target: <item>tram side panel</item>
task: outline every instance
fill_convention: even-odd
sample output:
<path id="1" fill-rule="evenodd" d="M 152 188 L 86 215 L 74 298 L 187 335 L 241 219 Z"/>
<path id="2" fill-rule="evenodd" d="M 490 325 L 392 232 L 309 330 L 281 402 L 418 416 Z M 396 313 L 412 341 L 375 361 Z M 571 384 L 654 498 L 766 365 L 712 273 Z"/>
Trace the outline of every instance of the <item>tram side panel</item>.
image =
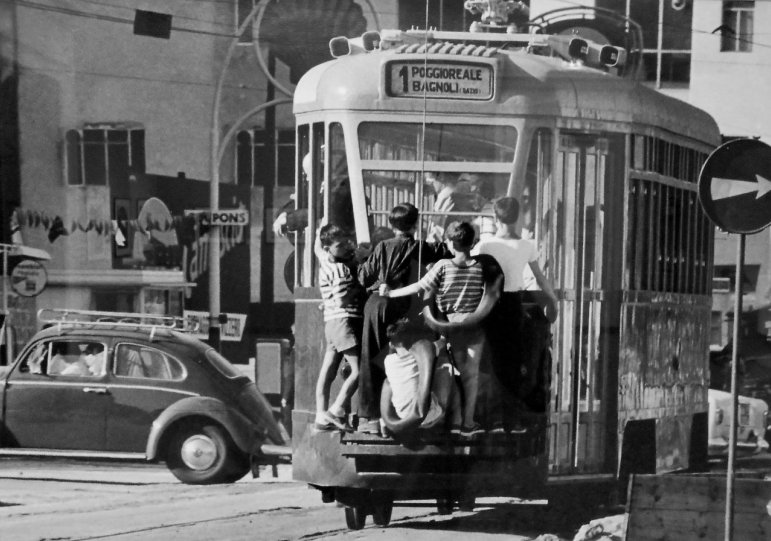
<path id="1" fill-rule="evenodd" d="M 710 306 L 708 297 L 671 294 L 648 295 L 627 293 L 622 309 L 623 326 L 619 373 L 619 431 L 623 439 L 621 475 L 635 471 L 646 471 L 660 473 L 690 468 L 699 469 L 704 458 L 701 447 L 706 451 L 706 424 L 708 372 L 705 360 L 708 354 L 709 320 Z"/>

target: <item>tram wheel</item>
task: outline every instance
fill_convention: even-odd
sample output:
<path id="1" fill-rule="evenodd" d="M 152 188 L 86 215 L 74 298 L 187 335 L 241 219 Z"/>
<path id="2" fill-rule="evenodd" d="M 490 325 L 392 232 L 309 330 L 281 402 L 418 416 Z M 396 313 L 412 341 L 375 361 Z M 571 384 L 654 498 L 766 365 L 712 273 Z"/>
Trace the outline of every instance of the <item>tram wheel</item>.
<path id="1" fill-rule="evenodd" d="M 385 527 L 389 525 L 391 518 L 393 507 L 393 502 L 386 503 L 373 506 L 373 522 L 378 526 Z"/>
<path id="2" fill-rule="evenodd" d="M 452 514 L 453 510 L 453 502 L 451 498 L 437 498 L 437 510 L 440 515 L 448 515 Z"/>
<path id="3" fill-rule="evenodd" d="M 360 506 L 355 507 L 345 507 L 345 513 L 346 523 L 349 529 L 354 530 L 359 530 L 363 528 L 365 524 L 367 515 L 364 507 Z"/>

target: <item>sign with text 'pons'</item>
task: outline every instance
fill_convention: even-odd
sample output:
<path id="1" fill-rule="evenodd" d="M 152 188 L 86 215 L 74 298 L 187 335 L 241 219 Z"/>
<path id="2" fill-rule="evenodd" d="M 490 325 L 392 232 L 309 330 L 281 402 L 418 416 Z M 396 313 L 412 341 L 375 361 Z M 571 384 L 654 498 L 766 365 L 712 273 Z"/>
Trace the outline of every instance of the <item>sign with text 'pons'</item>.
<path id="1" fill-rule="evenodd" d="M 244 226 L 249 224 L 249 209 L 221 209 L 215 212 L 208 209 L 201 210 L 185 211 L 185 215 L 197 215 L 203 225 L 234 226 Z"/>
<path id="2" fill-rule="evenodd" d="M 746 234 L 758 232 L 771 224 L 771 147 L 760 141 L 752 139 L 739 139 L 725 143 L 713 151 L 705 162 L 699 177 L 699 198 L 706 215 L 720 228 L 730 233 Z"/>

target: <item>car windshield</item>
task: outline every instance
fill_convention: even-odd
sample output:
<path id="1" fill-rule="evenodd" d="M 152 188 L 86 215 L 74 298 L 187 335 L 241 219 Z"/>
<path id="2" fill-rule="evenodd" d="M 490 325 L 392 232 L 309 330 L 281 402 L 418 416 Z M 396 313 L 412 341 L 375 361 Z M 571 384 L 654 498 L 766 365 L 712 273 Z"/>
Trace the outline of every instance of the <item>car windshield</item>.
<path id="1" fill-rule="evenodd" d="M 206 357 L 217 370 L 223 375 L 228 378 L 233 379 L 241 376 L 242 374 L 224 357 L 214 349 L 212 347 L 206 351 Z"/>

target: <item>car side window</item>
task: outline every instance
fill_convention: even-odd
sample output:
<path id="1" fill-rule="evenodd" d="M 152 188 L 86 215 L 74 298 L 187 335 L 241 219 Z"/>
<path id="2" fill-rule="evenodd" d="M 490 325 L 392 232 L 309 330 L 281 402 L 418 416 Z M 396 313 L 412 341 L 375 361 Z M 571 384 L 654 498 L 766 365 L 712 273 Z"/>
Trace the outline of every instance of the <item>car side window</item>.
<path id="1" fill-rule="evenodd" d="M 23 373 L 28 373 L 41 375 L 47 373 L 48 343 L 40 342 L 34 346 L 32 350 L 28 354 L 21 362 L 19 366 L 19 371 Z"/>
<path id="2" fill-rule="evenodd" d="M 20 365 L 20 372 L 52 376 L 72 376 L 99 377 L 105 374 L 105 345 L 99 342 L 78 340 L 54 340 L 36 344 Z"/>
<path id="3" fill-rule="evenodd" d="M 164 352 L 155 348 L 133 344 L 120 344 L 116 349 L 115 376 L 164 380 L 180 380 L 184 378 L 185 372 L 181 363 Z"/>
<path id="4" fill-rule="evenodd" d="M 98 342 L 69 340 L 67 341 L 53 341 L 49 343 L 48 358 L 48 376 L 75 376 L 96 377 L 104 375 L 105 346 Z"/>

